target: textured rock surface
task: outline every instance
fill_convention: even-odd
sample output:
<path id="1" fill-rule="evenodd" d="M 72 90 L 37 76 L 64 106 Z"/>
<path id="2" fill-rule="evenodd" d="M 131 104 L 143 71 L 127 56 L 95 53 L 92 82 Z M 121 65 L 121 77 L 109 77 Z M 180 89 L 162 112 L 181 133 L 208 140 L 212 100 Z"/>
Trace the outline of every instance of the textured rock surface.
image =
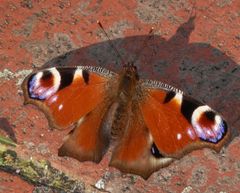
<path id="1" fill-rule="evenodd" d="M 51 162 L 52 166 L 85 183 L 85 192 L 101 192 L 102 190 L 112 192 L 215 192 L 239 192 L 240 184 L 240 137 L 234 138 L 228 146 L 219 154 L 207 149 L 196 151 L 175 162 L 168 167 L 160 170 L 152 175 L 147 181 L 137 176 L 121 174 L 118 170 L 107 166 L 111 154 L 107 154 L 100 164 L 84 163 L 68 158 L 61 158 L 57 156 L 57 149 L 62 144 L 62 139 L 68 131 L 61 131 L 51 130 L 48 126 L 47 120 L 41 112 L 31 105 L 23 106 L 23 99 L 20 85 L 25 75 L 37 67 L 56 65 L 99 65 L 115 71 L 119 70 L 121 62 L 112 50 L 95 21 L 100 20 L 124 59 L 128 61 L 136 55 L 149 30 L 153 26 L 155 35 L 149 42 L 136 63 L 138 67 L 142 78 L 149 78 L 163 81 L 181 89 L 187 93 L 202 101 L 207 103 L 222 114 L 227 120 L 234 134 L 240 129 L 240 26 L 240 1 L 227 1 L 223 0 L 198 2 L 195 4 L 190 1 L 117 1 L 112 2 L 105 0 L 90 1 L 64 0 L 24 0 L 18 1 L 2 0 L 0 6 L 0 134 L 9 136 L 19 144 L 16 150 L 19 156 L 25 159 L 45 159 Z M 16 176 L 0 171 L 0 192 L 48 192 L 42 187 L 34 187 Z"/>

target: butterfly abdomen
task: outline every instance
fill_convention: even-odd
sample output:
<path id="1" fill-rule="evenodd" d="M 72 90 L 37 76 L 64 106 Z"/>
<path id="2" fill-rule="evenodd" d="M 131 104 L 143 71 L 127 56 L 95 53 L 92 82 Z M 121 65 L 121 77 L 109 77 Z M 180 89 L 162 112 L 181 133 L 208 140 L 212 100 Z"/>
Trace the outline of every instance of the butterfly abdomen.
<path id="1" fill-rule="evenodd" d="M 123 105 L 118 105 L 118 106 L 114 114 L 112 126 L 111 131 L 111 135 L 113 139 L 115 139 L 121 137 L 123 135 L 123 131 L 126 126 L 127 118 L 128 117 L 127 114 L 127 109 L 124 108 Z"/>

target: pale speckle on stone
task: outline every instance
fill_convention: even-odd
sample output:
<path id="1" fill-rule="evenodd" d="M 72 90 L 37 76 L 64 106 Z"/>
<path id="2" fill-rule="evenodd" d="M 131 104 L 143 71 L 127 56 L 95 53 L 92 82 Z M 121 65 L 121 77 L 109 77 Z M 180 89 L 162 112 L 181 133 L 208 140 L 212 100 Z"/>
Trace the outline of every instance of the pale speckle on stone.
<path id="1" fill-rule="evenodd" d="M 48 154 L 46 153 L 50 153 L 50 151 L 47 144 L 43 143 L 42 143 L 38 145 L 37 148 L 37 152 L 43 155 Z"/>
<path id="2" fill-rule="evenodd" d="M 32 72 L 32 70 L 21 70 L 15 73 L 14 73 L 11 71 L 7 69 L 5 69 L 1 72 L 0 73 L 0 79 L 2 78 L 6 80 L 17 79 L 16 81 L 16 85 L 18 86 L 22 84 L 20 83 L 22 83 L 24 78 Z"/>
<path id="3" fill-rule="evenodd" d="M 188 187 L 185 187 L 183 191 L 180 193 L 189 193 L 194 189 L 190 186 L 186 186 Z"/>
<path id="4" fill-rule="evenodd" d="M 8 80 L 12 79 L 12 78 L 14 75 L 14 73 L 7 69 L 5 69 L 1 72 L 0 73 L 0 80 L 2 78 L 6 80 Z"/>
<path id="5" fill-rule="evenodd" d="M 104 179 L 100 179 L 100 181 L 99 179 L 95 185 L 96 188 L 100 190 L 103 190 L 105 187 L 105 180 Z"/>

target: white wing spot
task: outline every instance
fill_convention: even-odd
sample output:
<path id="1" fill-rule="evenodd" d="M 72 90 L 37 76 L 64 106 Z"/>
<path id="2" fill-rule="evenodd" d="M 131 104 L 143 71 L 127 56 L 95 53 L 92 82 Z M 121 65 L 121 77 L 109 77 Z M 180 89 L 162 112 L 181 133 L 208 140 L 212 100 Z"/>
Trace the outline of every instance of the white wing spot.
<path id="1" fill-rule="evenodd" d="M 182 93 L 176 93 L 175 98 L 174 96 L 174 100 L 176 100 L 176 102 L 180 105 L 181 105 L 183 96 Z"/>
<path id="2" fill-rule="evenodd" d="M 52 96 L 49 100 L 49 104 L 51 104 L 57 101 L 58 97 L 59 96 L 56 95 Z"/>
<path id="3" fill-rule="evenodd" d="M 59 111 L 62 110 L 63 106 L 63 104 L 60 104 L 58 108 Z"/>
<path id="4" fill-rule="evenodd" d="M 182 134 L 178 133 L 177 135 L 177 139 L 180 140 L 182 138 Z"/>
<path id="5" fill-rule="evenodd" d="M 73 80 L 74 78 L 74 80 L 78 78 L 81 78 L 82 76 L 82 70 L 83 69 L 79 68 L 75 71 L 74 76 Z"/>
<path id="6" fill-rule="evenodd" d="M 193 130 L 191 129 L 193 128 L 188 128 L 187 131 L 188 136 L 193 140 L 197 137 L 196 136 Z"/>

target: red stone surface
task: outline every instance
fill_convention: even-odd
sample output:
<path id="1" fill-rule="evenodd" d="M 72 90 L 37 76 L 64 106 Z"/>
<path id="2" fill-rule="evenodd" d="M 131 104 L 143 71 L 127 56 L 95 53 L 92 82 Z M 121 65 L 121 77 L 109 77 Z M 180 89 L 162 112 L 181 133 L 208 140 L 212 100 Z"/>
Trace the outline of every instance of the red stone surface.
<path id="1" fill-rule="evenodd" d="M 81 163 L 69 158 L 61 158 L 57 156 L 57 149 L 62 144 L 62 139 L 68 131 L 61 131 L 51 130 L 44 115 L 32 105 L 24 106 L 22 93 L 20 85 L 25 76 L 37 67 L 55 65 L 97 65 L 118 71 L 121 62 L 111 49 L 104 36 L 96 23 L 97 19 L 101 21 L 116 47 L 127 61 L 134 57 L 151 27 L 155 28 L 153 37 L 144 48 L 139 59 L 136 63 L 140 71 L 140 77 L 161 80 L 177 87 L 196 98 L 205 102 L 223 114 L 234 134 L 240 129 L 240 65 L 240 1 L 227 1 L 223 0 L 194 2 L 188 1 L 117 1 L 35 0 L 25 0 L 19 1 L 1 0 L 0 11 L 0 133 L 16 139 L 19 145 L 17 149 L 18 154 L 24 158 L 43 159 L 49 160 L 53 166 L 73 177 L 83 181 L 86 186 L 86 191 L 92 189 L 92 185 L 102 179 L 105 185 L 104 189 L 111 192 L 225 192 L 232 193 L 239 192 L 240 186 L 240 137 L 235 137 L 225 149 L 219 154 L 207 149 L 196 151 L 175 162 L 168 167 L 160 170 L 154 174 L 146 181 L 139 177 L 128 175 L 123 175 L 115 169 L 107 166 L 111 154 L 106 155 L 103 161 L 98 165 L 91 163 Z M 35 188 L 12 175 L 0 171 L 0 192 L 12 192 L 30 192 Z M 196 14 L 195 19 L 189 19 Z"/>
<path id="2" fill-rule="evenodd" d="M 0 171 L 0 193 L 28 193 L 33 191 L 34 187 L 21 179 L 17 176 L 6 173 L 2 171 Z"/>

